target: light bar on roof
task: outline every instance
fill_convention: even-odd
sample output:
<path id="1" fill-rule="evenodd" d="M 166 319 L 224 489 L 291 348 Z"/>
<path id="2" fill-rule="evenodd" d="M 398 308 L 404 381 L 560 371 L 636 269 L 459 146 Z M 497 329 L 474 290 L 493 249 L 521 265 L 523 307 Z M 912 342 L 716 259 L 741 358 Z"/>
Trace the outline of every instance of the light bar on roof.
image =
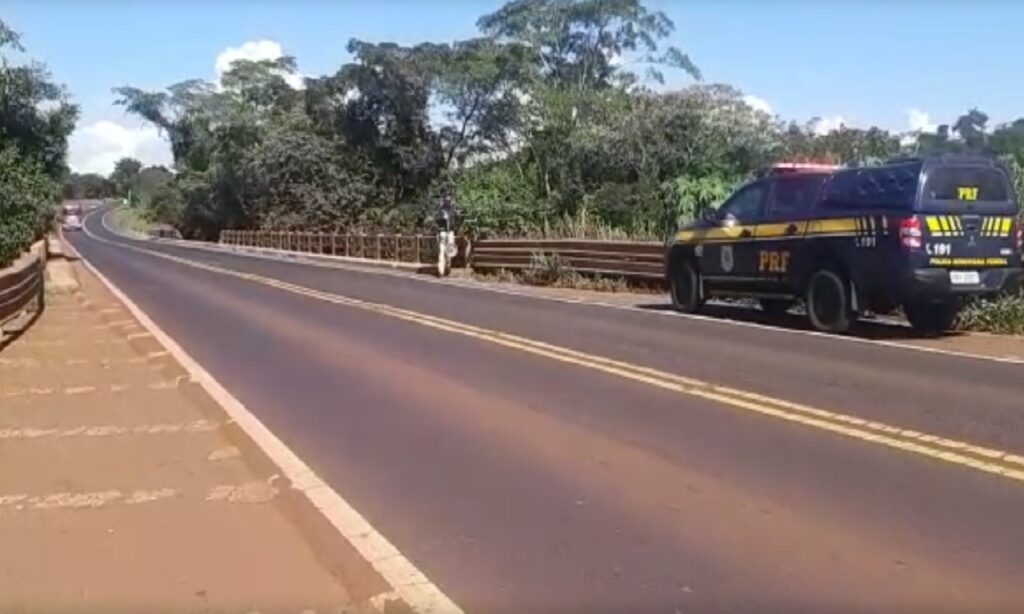
<path id="1" fill-rule="evenodd" d="M 803 170 L 810 171 L 832 171 L 840 169 L 840 165 L 817 163 L 793 162 L 789 162 L 787 163 L 776 163 L 771 166 L 771 170 L 790 170 L 799 171 Z"/>

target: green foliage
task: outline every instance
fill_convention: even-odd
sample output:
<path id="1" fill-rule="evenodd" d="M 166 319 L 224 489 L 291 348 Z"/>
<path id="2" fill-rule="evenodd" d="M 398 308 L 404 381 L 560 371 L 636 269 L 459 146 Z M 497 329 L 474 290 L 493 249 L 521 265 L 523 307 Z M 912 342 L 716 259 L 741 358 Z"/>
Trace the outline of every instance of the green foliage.
<path id="1" fill-rule="evenodd" d="M 183 206 L 181 192 L 169 181 L 156 187 L 149 199 L 144 210 L 149 220 L 155 223 L 169 225 L 175 227 L 180 226 Z"/>
<path id="2" fill-rule="evenodd" d="M 248 209 L 259 227 L 281 230 L 314 228 L 339 232 L 358 227 L 362 213 L 362 206 L 375 197 L 373 177 L 365 174 L 366 166 L 341 156 L 330 140 L 311 133 L 284 129 L 274 129 L 244 158 L 243 175 L 245 200 L 253 205 Z"/>
<path id="3" fill-rule="evenodd" d="M 558 283 L 564 283 L 576 275 L 569 262 L 557 254 L 547 254 L 543 252 L 536 252 L 531 255 L 531 265 L 524 270 L 521 277 L 524 282 L 533 285 L 554 285 Z"/>
<path id="4" fill-rule="evenodd" d="M 139 160 L 132 158 L 126 157 L 118 160 L 115 165 L 109 179 L 114 186 L 115 191 L 117 195 L 124 198 L 128 197 L 130 191 L 135 187 L 135 183 L 143 165 Z"/>
<path id="5" fill-rule="evenodd" d="M 715 207 L 727 198 L 734 189 L 739 181 L 739 177 L 731 177 L 715 174 L 710 174 L 699 176 L 683 176 L 670 181 L 665 185 L 664 196 L 671 215 L 670 222 L 674 222 L 675 227 L 669 228 L 674 231 L 677 227 L 694 220 L 701 216 L 704 211 Z"/>
<path id="6" fill-rule="evenodd" d="M 979 331 L 1004 334 L 1024 335 L 1024 293 L 1002 297 L 992 301 L 980 301 L 972 303 L 966 306 L 959 316 L 959 328 L 964 330 Z"/>
<path id="7" fill-rule="evenodd" d="M 61 195 L 61 184 L 66 174 L 65 159 L 68 139 L 77 118 L 77 108 L 69 102 L 64 87 L 52 82 L 45 66 L 36 62 L 13 63 L 8 56 L 9 51 L 24 52 L 18 34 L 0 20 L 0 118 L 0 267 L 6 266 L 46 230 L 53 220 L 55 203 Z"/>
<path id="8" fill-rule="evenodd" d="M 63 195 L 65 199 L 100 199 L 114 196 L 115 191 L 112 182 L 101 175 L 93 173 L 82 174 L 72 173 L 65 179 Z"/>
<path id="9" fill-rule="evenodd" d="M 544 217 L 544 210 L 539 206 L 532 186 L 524 178 L 514 164 L 505 162 L 473 167 L 458 175 L 456 186 L 464 231 L 473 236 L 482 237 L 509 237 L 522 236 L 538 226 Z"/>
<path id="10" fill-rule="evenodd" d="M 0 150 L 0 268 L 5 267 L 33 242 L 41 236 L 53 221 L 54 212 L 53 205 L 58 197 L 57 183 L 44 172 L 44 166 L 38 162 L 26 161 L 18 148 L 12 145 L 5 145 Z"/>
<path id="11" fill-rule="evenodd" d="M 331 231 L 429 230 L 441 186 L 453 185 L 465 232 L 473 235 L 660 239 L 720 200 L 762 166 L 778 160 L 814 160 L 856 165 L 877 164 L 902 153 L 937 153 L 978 149 L 1003 156 L 1019 169 L 1024 163 L 1024 119 L 989 131 L 987 115 L 974 108 L 935 134 L 915 134 L 909 147 L 901 147 L 901 136 L 879 128 L 840 128 L 820 135 L 815 123 L 789 123 L 749 107 L 738 90 L 727 85 L 698 83 L 668 91 L 648 89 L 666 69 L 699 83 L 700 71 L 683 51 L 663 45 L 676 27 L 662 12 L 648 9 L 641 0 L 513 0 L 478 21 L 479 34 L 464 40 L 408 44 L 351 40 L 348 45 L 352 60 L 327 75 L 305 79 L 301 90 L 289 84 L 297 77 L 295 59 L 235 62 L 217 85 L 194 78 L 155 92 L 126 87 L 115 89 L 125 110 L 153 124 L 168 136 L 174 157 L 175 177 L 139 199 L 151 219 L 174 223 L 186 237 L 215 238 L 221 229 L 255 227 Z"/>

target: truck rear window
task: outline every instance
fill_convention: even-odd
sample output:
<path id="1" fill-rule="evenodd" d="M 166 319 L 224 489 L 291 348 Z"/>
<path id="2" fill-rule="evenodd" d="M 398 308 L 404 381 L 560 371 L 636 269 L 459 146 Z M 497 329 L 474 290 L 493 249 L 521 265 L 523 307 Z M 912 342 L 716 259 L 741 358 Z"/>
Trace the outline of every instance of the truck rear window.
<path id="1" fill-rule="evenodd" d="M 823 196 L 822 203 L 824 209 L 843 210 L 872 209 L 910 209 L 915 198 L 921 162 L 870 168 L 862 168 L 845 170 L 834 174 L 827 187 Z"/>
<path id="2" fill-rule="evenodd" d="M 1007 179 L 1004 173 L 995 168 L 960 166 L 939 166 L 929 171 L 923 196 L 924 200 L 934 201 L 993 202 L 1003 203 L 1010 200 L 1010 192 Z"/>

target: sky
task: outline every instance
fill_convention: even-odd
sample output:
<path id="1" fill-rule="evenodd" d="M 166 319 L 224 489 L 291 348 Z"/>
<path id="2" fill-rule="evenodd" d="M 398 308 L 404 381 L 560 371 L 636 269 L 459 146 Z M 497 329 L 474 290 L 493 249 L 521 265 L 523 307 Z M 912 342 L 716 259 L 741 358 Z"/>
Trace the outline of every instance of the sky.
<path id="1" fill-rule="evenodd" d="M 985 0 L 817 0 L 647 0 L 648 8 L 665 12 L 677 27 L 666 43 L 682 48 L 701 69 L 705 82 L 728 83 L 744 91 L 751 103 L 786 120 L 806 121 L 820 117 L 818 128 L 880 126 L 894 131 L 931 130 L 976 106 L 998 123 L 1024 116 L 1024 73 L 1017 62 L 1024 57 L 1024 37 L 1018 34 L 1024 19 L 1024 2 Z M 175 1 L 83 0 L 0 0 L 0 17 L 21 34 L 29 57 L 46 62 L 56 80 L 65 84 L 81 108 L 81 118 L 69 145 L 69 163 L 74 171 L 109 173 L 118 158 L 133 155 L 147 164 L 171 164 L 169 149 L 161 134 L 115 107 L 111 89 L 124 84 L 154 90 L 192 77 L 215 80 L 232 59 L 294 55 L 303 75 L 329 74 L 351 58 L 345 50 L 349 38 L 406 43 L 451 41 L 476 35 L 476 18 L 501 6 L 503 0 L 179 0 Z M 681 74 L 668 74 L 668 88 L 685 87 L 693 81 Z"/>

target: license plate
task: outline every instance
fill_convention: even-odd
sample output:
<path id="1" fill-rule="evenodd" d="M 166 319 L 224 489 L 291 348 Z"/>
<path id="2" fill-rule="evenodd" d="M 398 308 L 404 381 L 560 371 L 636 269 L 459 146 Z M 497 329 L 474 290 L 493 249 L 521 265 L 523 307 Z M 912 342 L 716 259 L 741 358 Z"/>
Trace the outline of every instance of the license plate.
<path id="1" fill-rule="evenodd" d="M 957 285 L 976 285 L 980 283 L 980 274 L 976 271 L 950 271 L 949 274 L 951 283 Z"/>

